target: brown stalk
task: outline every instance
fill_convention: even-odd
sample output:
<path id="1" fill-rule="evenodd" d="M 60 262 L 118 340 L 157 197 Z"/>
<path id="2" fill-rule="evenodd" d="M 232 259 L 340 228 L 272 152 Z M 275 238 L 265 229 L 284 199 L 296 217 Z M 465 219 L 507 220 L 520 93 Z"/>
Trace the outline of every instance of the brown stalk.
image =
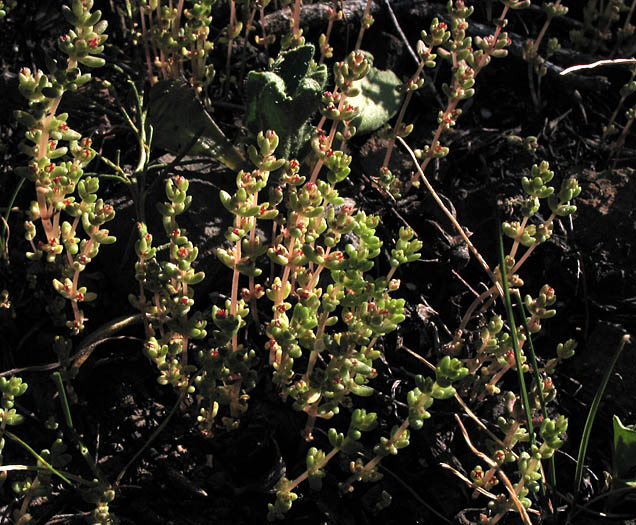
<path id="1" fill-rule="evenodd" d="M 465 440 L 471 451 L 490 467 L 497 469 L 497 475 L 504 484 L 509 493 L 512 500 L 520 515 L 524 525 L 532 525 L 528 512 L 518 499 L 517 494 L 512 484 L 509 479 L 493 460 L 474 446 L 471 441 L 467 431 L 458 415 L 455 413 L 455 418 L 459 426 Z M 499 517 L 501 515 L 496 515 L 495 519 Z"/>

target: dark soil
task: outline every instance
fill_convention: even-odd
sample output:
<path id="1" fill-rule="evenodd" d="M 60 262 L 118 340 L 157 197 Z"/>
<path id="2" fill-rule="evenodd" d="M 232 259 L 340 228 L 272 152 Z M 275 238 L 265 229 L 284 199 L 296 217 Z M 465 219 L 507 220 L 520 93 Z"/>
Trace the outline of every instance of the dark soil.
<path id="1" fill-rule="evenodd" d="M 569 439 L 556 458 L 561 503 L 552 522 L 565 524 L 571 504 L 575 459 L 588 410 L 606 367 L 623 334 L 636 331 L 635 167 L 636 140 L 632 134 L 613 158 L 601 141 L 601 131 L 621 96 L 617 93 L 630 74 L 622 67 L 599 68 L 566 78 L 551 72 L 542 80 L 540 107 L 533 105 L 527 81 L 527 64 L 520 59 L 519 42 L 537 34 L 545 18 L 538 8 L 513 13 L 507 30 L 517 36 L 508 59 L 495 59 L 476 80 L 476 96 L 466 103 L 456 129 L 443 138 L 451 154 L 430 166 L 427 175 L 492 268 L 497 264 L 497 219 L 520 217 L 521 179 L 536 162 L 547 159 L 558 180 L 575 175 L 583 189 L 573 220 L 557 221 L 552 239 L 537 249 L 522 271 L 526 293 L 534 294 L 547 282 L 557 291 L 557 316 L 546 322 L 534 345 L 541 358 L 551 357 L 557 344 L 573 337 L 579 344 L 576 356 L 562 365 L 555 379 L 559 394 L 556 410 L 569 418 Z M 306 419 L 278 397 L 265 362 L 260 365 L 257 388 L 251 393 L 250 408 L 236 433 L 219 430 L 212 440 L 198 434 L 192 412 L 181 406 L 165 429 L 153 436 L 176 403 L 174 391 L 156 384 L 156 371 L 141 352 L 143 330 L 134 325 L 118 337 L 97 346 L 73 382 L 80 403 L 71 406 L 77 431 L 111 481 L 127 466 L 112 508 L 123 524 L 264 524 L 268 504 L 274 501 L 273 487 L 281 476 L 295 477 L 304 470 L 307 445 L 299 436 Z M 488 278 L 424 188 L 392 202 L 369 182 L 381 164 L 386 144 L 374 135 L 352 140 L 353 172 L 339 190 L 362 210 L 381 216 L 380 236 L 389 248 L 400 225 L 409 224 L 424 243 L 421 259 L 399 272 L 408 320 L 383 343 L 385 358 L 373 386 L 378 392 L 363 403 L 379 415 L 380 427 L 365 445 L 371 446 L 405 416 L 404 400 L 416 374 L 430 374 L 423 364 L 402 349 L 404 345 L 435 363 L 477 290 L 483 291 Z M 322 492 L 302 487 L 286 523 L 367 524 L 472 523 L 486 506 L 485 499 L 471 499 L 472 490 L 438 464 L 447 463 L 466 474 L 476 463 L 455 422 L 456 402 L 436 402 L 432 417 L 421 432 L 413 432 L 410 446 L 382 463 L 383 480 L 370 484 L 358 483 L 354 492 L 341 497 L 336 486 L 347 477 L 347 465 L 329 465 Z M 28 367 L 57 361 L 51 345 L 56 334 L 62 334 L 47 271 L 25 260 L 21 225 L 33 190 L 27 182 L 18 195 L 8 224 L 11 234 L 7 259 L 0 260 L 0 288 L 10 291 L 11 308 L 0 308 L 0 370 Z M 3 217 L 18 180 L 11 169 L 25 162 L 17 148 L 22 133 L 13 121 L 12 111 L 24 104 L 17 90 L 16 70 L 41 65 L 65 22 L 60 15 L 59 1 L 47 3 L 24 1 L 1 25 L 0 133 L 2 134 L 0 196 Z M 223 299 L 232 277 L 213 255 L 228 219 L 218 200 L 218 189 L 232 187 L 234 175 L 213 162 L 187 168 L 194 202 L 183 224 L 200 250 L 198 269 L 206 271 L 207 280 L 197 287 L 197 308 L 206 311 Z M 134 289 L 134 209 L 127 193 L 115 184 L 103 184 L 105 195 L 118 211 L 112 229 L 119 242 L 103 249 L 85 278 L 100 296 L 97 307 L 87 308 L 88 332 L 121 315 L 135 313 L 125 298 Z M 629 344 L 612 377 L 591 437 L 581 504 L 607 490 L 606 472 L 612 472 L 612 415 L 618 415 L 625 424 L 636 422 L 636 364 Z M 108 158 L 121 149 L 123 161 L 134 158 L 134 142 L 111 99 L 95 84 L 63 101 L 75 127 L 90 135 Z M 29 416 L 18 432 L 36 451 L 49 447 L 56 435 L 42 426 L 50 413 L 63 420 L 49 372 L 27 371 L 20 374 L 30 386 L 18 409 Z M 375 54 L 375 65 L 407 78 L 416 66 L 386 8 L 388 2 L 376 1 L 373 24 L 361 46 Z M 435 87 L 418 90 L 408 114 L 416 129 L 407 141 L 414 148 L 425 147 L 436 124 L 442 82 L 448 81 L 447 66 L 431 71 Z M 61 483 L 52 498 L 33 501 L 34 523 L 83 523 L 93 508 Z M 444 2 L 391 2 L 401 30 L 413 46 L 434 15 L 445 17 Z M 582 21 L 581 9 L 574 4 L 568 16 L 554 21 L 548 36 L 559 36 L 563 49 L 551 60 L 560 67 L 606 58 L 605 49 L 590 57 L 571 48 L 568 32 Z M 242 140 L 241 122 L 234 105 L 244 104 L 241 81 L 223 101 L 213 85 L 211 99 L 219 101 L 214 118 L 229 136 Z M 636 518 L 632 499 L 607 508 L 602 499 L 572 518 L 571 523 L 604 523 L 615 515 L 618 523 Z M 362 2 L 356 1 L 334 30 L 334 57 L 343 57 L 356 40 Z M 140 69 L 124 48 L 119 19 L 107 1 L 98 2 L 113 27 L 108 54 L 128 72 Z M 0 488 L 0 523 L 9 523 L 17 503 L 9 481 Z M 493 31 L 488 16 L 491 2 L 475 2 L 474 31 Z M 407 179 L 414 168 L 405 151 L 397 147 L 390 168 Z M 13 443 L 7 443 L 3 464 L 33 464 L 33 460 Z M 326 24 L 309 13 L 302 21 L 308 41 L 316 41 Z M 266 67 L 266 57 L 248 44 L 246 69 Z M 537 136 L 539 148 L 532 152 L 509 141 L 509 136 Z M 68 471 L 92 477 L 76 452 Z M 317 433 L 315 446 L 327 449 L 326 424 Z M 475 409 L 486 420 L 499 408 L 485 404 Z M 385 510 L 376 508 L 385 490 L 393 501 Z M 220 25 L 227 16 L 225 4 L 219 7 L 213 22 Z M 149 213 L 149 229 L 161 232 L 160 220 Z M 346 429 L 347 413 L 328 423 Z M 377 266 L 378 275 L 389 266 L 386 251 Z M 257 346 L 259 334 L 252 324 L 248 335 Z M 282 13 L 271 12 L 273 32 Z M 133 457 L 152 436 L 152 444 L 138 457 Z M 217 45 L 220 65 L 226 48 Z M 9 480 L 20 479 L 20 472 L 9 472 Z M 504 522 L 518 523 L 512 512 Z M 492 3 L 494 17 L 501 5 Z"/>

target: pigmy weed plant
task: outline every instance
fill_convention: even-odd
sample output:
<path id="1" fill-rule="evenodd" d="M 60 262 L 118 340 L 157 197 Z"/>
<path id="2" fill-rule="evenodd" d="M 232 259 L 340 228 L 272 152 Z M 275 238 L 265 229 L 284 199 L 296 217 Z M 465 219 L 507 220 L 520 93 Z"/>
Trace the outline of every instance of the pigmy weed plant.
<path id="1" fill-rule="evenodd" d="M 94 4 L 93 0 L 61 2 L 55 49 L 48 50 L 43 63 L 23 67 L 13 75 L 23 103 L 12 113 L 20 139 L 3 192 L 2 275 L 21 275 L 24 282 L 2 282 L 2 324 L 19 327 L 35 302 L 42 320 L 15 345 L 11 342 L 0 378 L 0 479 L 6 523 L 78 521 L 103 524 L 125 522 L 129 491 L 139 489 L 131 472 L 167 434 L 196 439 L 205 450 L 230 436 L 248 435 L 266 406 L 287 422 L 267 431 L 284 466 L 272 472 L 256 522 L 295 519 L 306 501 L 316 501 L 327 517 L 336 495 L 350 499 L 370 482 L 379 487 L 374 497 L 356 501 L 373 516 L 388 511 L 414 524 L 419 518 L 392 511 L 388 480 L 401 457 L 419 469 L 466 494 L 465 507 L 441 510 L 418 496 L 422 488 L 400 481 L 431 522 L 516 523 L 558 523 L 587 508 L 581 485 L 592 424 L 618 351 L 581 437 L 568 436 L 569 421 L 557 395 L 564 364 L 576 354 L 576 339 L 555 340 L 548 328 L 561 307 L 554 286 L 537 280 L 531 263 L 573 219 L 582 188 L 575 173 L 562 173 L 537 154 L 549 151 L 533 136 L 515 139 L 531 147 L 513 169 L 518 188 L 513 215 L 493 208 L 494 227 L 471 238 L 448 199 L 437 192 L 439 168 L 452 157 L 464 119 L 470 119 L 494 63 L 510 61 L 509 47 L 526 60 L 531 105 L 538 112 L 548 104 L 540 87 L 561 44 L 547 33 L 569 11 L 562 1 L 542 3 L 543 19 L 529 18 L 540 30 L 515 48 L 516 35 L 505 31 L 513 15 L 522 20 L 531 0 L 503 0 L 488 7 L 489 33 L 470 19 L 484 7 L 459 0 L 436 4 L 414 43 L 399 29 L 416 67 L 402 74 L 381 67 L 365 46 L 379 8 L 370 0 L 352 7 L 346 2 L 171 0 L 132 0 Z M 172 403 L 157 425 L 117 458 L 101 458 L 93 424 L 102 417 L 90 405 L 85 369 L 97 365 L 96 348 L 120 337 L 130 341 L 139 375 L 152 375 L 155 395 Z M 412 351 L 403 344 L 429 276 L 420 270 L 431 247 L 399 203 L 431 201 L 469 255 L 476 283 L 463 282 L 475 298 L 455 304 L 460 313 L 433 344 Z M 593 53 L 609 41 L 613 58 L 630 42 L 634 4 L 589 1 L 571 41 Z M 204 249 L 192 217 L 200 216 L 198 186 L 208 176 L 215 191 L 203 208 L 207 222 L 224 225 L 213 250 Z M 618 134 L 613 153 L 628 142 L 633 109 L 622 126 L 616 119 L 634 91 L 633 70 L 598 143 Z M 575 480 L 559 454 L 569 438 L 580 444 Z M 47 365 L 23 358 L 35 333 L 41 330 Z M 382 144 L 380 160 L 364 173 L 361 140 Z M 104 108 L 108 140 L 77 114 Z M 445 433 L 447 453 L 431 469 L 427 442 Z M 0 2 L 0 17 L 14 23 L 25 12 L 16 2 Z M 371 211 L 370 198 L 354 189 L 363 181 L 382 209 L 393 209 L 396 220 Z M 100 282 L 117 265 L 122 290 Z M 343 25 L 356 28 L 355 45 L 336 37 Z M 425 116 L 417 114 L 428 89 L 436 95 Z M 490 254 L 477 248 L 479 238 L 499 247 Z M 201 492 L 212 501 L 231 484 Z M 615 37 L 611 32 L 627 9 L 627 18 Z M 114 372 L 109 388 L 121 380 Z"/>

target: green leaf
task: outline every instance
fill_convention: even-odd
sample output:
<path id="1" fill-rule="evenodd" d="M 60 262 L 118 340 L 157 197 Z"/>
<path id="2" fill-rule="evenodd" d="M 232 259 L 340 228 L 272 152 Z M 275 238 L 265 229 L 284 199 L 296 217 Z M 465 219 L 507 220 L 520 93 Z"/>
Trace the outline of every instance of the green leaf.
<path id="1" fill-rule="evenodd" d="M 618 416 L 613 416 L 614 439 L 613 460 L 614 470 L 613 477 L 626 481 L 629 479 L 636 482 L 636 450 L 636 428 L 632 425 L 628 426 L 624 426 Z"/>
<path id="2" fill-rule="evenodd" d="M 351 125 L 355 126 L 358 134 L 368 134 L 380 128 L 392 118 L 398 111 L 402 102 L 402 92 L 398 89 L 401 85 L 399 78 L 390 70 L 385 71 L 372 67 L 369 72 L 360 82 L 360 94 L 347 100 L 348 102 L 359 110 L 359 115 L 351 121 Z"/>
<path id="3" fill-rule="evenodd" d="M 305 45 L 281 54 L 270 70 L 265 72 L 250 72 L 247 77 L 246 88 L 247 110 L 245 121 L 246 126 L 254 133 L 261 131 L 272 130 L 276 132 L 280 140 L 276 155 L 287 159 L 295 155 L 310 139 L 311 133 L 310 118 L 318 108 L 327 76 L 326 66 L 315 66 L 313 62 L 314 49 L 313 45 Z"/>
<path id="4" fill-rule="evenodd" d="M 153 127 L 153 145 L 176 154 L 181 153 L 189 146 L 188 154 L 211 157 L 226 165 L 231 169 L 236 170 L 247 167 L 246 162 L 241 153 L 224 134 L 198 99 L 192 87 L 182 80 L 168 80 L 159 82 L 151 88 L 149 98 L 148 121 Z"/>

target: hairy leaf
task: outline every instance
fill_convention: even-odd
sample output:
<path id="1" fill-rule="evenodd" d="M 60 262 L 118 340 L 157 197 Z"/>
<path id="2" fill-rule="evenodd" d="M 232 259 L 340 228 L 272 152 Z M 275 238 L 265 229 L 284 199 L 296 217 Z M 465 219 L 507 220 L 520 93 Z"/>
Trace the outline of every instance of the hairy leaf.
<path id="1" fill-rule="evenodd" d="M 399 78 L 390 70 L 385 71 L 372 67 L 367 75 L 360 82 L 360 94 L 349 99 L 348 102 L 359 109 L 359 115 L 352 120 L 352 125 L 356 127 L 357 134 L 368 134 L 381 127 L 393 117 L 399 109 L 402 102 L 402 92 L 398 89 L 401 85 Z"/>
<path id="2" fill-rule="evenodd" d="M 280 140 L 277 157 L 288 158 L 296 154 L 310 138 L 311 134 L 310 118 L 318 108 L 327 76 L 326 66 L 317 66 L 313 63 L 314 49 L 313 45 L 305 45 L 281 54 L 270 70 L 265 72 L 252 72 L 248 74 L 246 86 L 247 112 L 245 119 L 246 126 L 254 133 L 261 131 L 272 130 L 276 132 Z"/>

